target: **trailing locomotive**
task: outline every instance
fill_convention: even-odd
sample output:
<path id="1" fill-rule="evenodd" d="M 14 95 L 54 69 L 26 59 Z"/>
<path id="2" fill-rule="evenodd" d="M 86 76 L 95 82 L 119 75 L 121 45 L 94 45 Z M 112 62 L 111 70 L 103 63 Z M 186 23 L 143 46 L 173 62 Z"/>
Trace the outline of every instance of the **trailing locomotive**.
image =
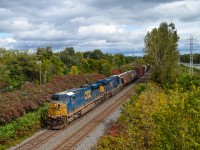
<path id="1" fill-rule="evenodd" d="M 58 93 L 53 94 L 51 102 L 48 105 L 48 127 L 52 129 L 59 129 L 64 127 L 69 123 L 87 112 L 108 98 L 114 95 L 119 91 L 126 85 L 132 82 L 136 79 L 143 75 L 144 75 L 146 66 L 142 66 L 134 70 L 131 70 L 118 75 L 113 75 L 107 78 L 100 80 L 88 85 L 84 85 L 79 88 L 75 88 L 65 91 Z"/>

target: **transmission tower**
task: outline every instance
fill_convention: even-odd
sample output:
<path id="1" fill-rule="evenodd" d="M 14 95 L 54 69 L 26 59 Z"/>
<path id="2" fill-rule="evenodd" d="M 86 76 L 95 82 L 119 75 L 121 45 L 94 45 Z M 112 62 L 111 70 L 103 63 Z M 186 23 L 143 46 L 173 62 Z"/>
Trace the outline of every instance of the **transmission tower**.
<path id="1" fill-rule="evenodd" d="M 195 41 L 193 37 L 192 36 L 191 34 L 189 41 L 190 57 L 190 60 L 189 73 L 190 76 L 193 77 L 193 66 L 194 68 L 193 63 L 193 57 L 194 45 L 195 45 L 194 41 Z"/>

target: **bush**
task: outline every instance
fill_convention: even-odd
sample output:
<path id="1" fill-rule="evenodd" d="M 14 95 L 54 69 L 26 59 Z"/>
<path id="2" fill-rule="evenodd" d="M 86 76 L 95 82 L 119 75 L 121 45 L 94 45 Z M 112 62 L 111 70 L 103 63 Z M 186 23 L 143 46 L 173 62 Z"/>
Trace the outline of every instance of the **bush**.
<path id="1" fill-rule="evenodd" d="M 173 89 L 167 89 L 163 90 L 160 86 L 151 83 L 146 85 L 143 91 L 143 85 L 140 85 L 137 87 L 140 94 L 133 96 L 130 101 L 126 102 L 123 107 L 118 122 L 127 129 L 119 132 L 118 136 L 105 135 L 98 143 L 97 148 L 104 149 L 122 149 L 126 146 L 126 149 L 181 149 L 185 150 L 190 149 L 200 149 L 200 130 L 199 126 L 200 108 L 200 87 L 196 87 L 195 85 L 191 85 L 189 90 L 183 89 L 181 85 L 177 84 L 173 85 Z"/>
<path id="2" fill-rule="evenodd" d="M 144 91 L 145 91 L 146 87 L 146 84 L 142 83 L 141 83 L 135 86 L 135 92 L 138 96 L 139 95 Z"/>
<path id="3" fill-rule="evenodd" d="M 45 104 L 44 106 L 40 108 L 35 112 L 31 112 L 26 114 L 22 117 L 19 118 L 4 126 L 1 126 L 0 129 L 0 149 L 4 149 L 14 145 L 18 143 L 25 138 L 32 135 L 34 133 L 40 129 L 40 128 L 45 126 L 46 124 L 46 123 L 47 105 Z"/>

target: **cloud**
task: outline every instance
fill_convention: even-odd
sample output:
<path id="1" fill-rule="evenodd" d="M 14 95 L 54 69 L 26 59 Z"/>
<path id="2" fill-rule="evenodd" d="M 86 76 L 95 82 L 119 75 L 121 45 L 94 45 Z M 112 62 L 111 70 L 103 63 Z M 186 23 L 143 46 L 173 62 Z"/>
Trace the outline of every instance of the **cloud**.
<path id="1" fill-rule="evenodd" d="M 125 54 L 130 54 L 133 49 L 138 52 L 142 50 L 144 44 L 143 40 L 147 32 L 156 27 L 163 21 L 174 22 L 177 28 L 178 33 L 180 37 L 180 47 L 184 47 L 186 39 L 190 36 L 191 32 L 196 38 L 200 37 L 198 36 L 200 21 L 200 2 L 197 0 L 146 0 L 136 1 L 138 0 L 128 0 L 124 1 L 118 0 L 67 0 L 58 0 L 60 1 L 50 0 L 31 1 L 23 0 L 1 0 L 0 17 L 1 21 L 0 26 L 0 47 L 23 49 L 36 49 L 39 47 L 52 46 L 55 51 L 63 49 L 68 46 L 73 46 L 75 49 L 83 51 L 87 50 L 100 49 L 105 52 L 121 52 Z"/>
<path id="2" fill-rule="evenodd" d="M 84 42 L 79 44 L 79 46 L 97 46 L 100 47 L 98 46 L 102 47 L 106 46 L 107 42 L 106 44 L 106 40 L 93 40 L 95 41 Z"/>
<path id="3" fill-rule="evenodd" d="M 11 38 L 0 38 L 0 45 L 4 48 L 9 49 L 13 49 L 14 48 L 13 44 L 17 42 L 15 39 Z"/>
<path id="4" fill-rule="evenodd" d="M 24 40 L 24 41 L 28 40 L 41 41 L 54 41 L 61 40 L 61 41 L 65 39 L 66 39 L 67 33 L 67 32 L 68 31 L 64 30 L 65 31 L 57 29 L 55 27 L 45 23 L 42 24 L 42 25 L 37 28 L 33 28 L 30 30 L 26 30 L 18 32 L 17 31 L 14 37 L 19 39 L 20 40 Z"/>
<path id="5" fill-rule="evenodd" d="M 162 17 L 167 18 L 176 19 L 174 20 L 190 21 L 200 19 L 200 15 L 199 17 L 200 11 L 200 1 L 191 1 L 185 0 L 187 1 L 177 1 L 170 3 L 165 4 L 161 4 L 157 6 L 153 9 L 153 12 L 156 13 L 160 14 Z"/>
<path id="6" fill-rule="evenodd" d="M 78 30 L 79 34 L 83 36 L 105 36 L 117 34 L 121 34 L 125 32 L 123 29 L 115 25 L 111 25 L 99 24 L 92 24 L 94 25 L 86 26 L 80 26 Z"/>
<path id="7" fill-rule="evenodd" d="M 32 26 L 29 22 L 22 18 L 22 20 L 20 17 L 19 19 L 13 20 L 7 20 L 1 21 L 0 26 L 0 30 L 3 30 L 5 32 L 12 33 L 20 31 L 26 31 L 32 29 L 31 26 Z"/>

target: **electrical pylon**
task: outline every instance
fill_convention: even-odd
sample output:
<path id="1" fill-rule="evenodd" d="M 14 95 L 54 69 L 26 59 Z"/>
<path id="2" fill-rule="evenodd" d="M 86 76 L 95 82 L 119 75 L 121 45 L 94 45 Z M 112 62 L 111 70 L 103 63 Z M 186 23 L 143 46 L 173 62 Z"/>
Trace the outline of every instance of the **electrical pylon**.
<path id="1" fill-rule="evenodd" d="M 189 41 L 190 41 L 189 46 L 190 44 L 190 60 L 189 73 L 190 76 L 193 77 L 193 67 L 194 69 L 193 62 L 193 56 L 194 46 L 195 42 L 194 44 L 194 39 L 191 34 Z"/>

